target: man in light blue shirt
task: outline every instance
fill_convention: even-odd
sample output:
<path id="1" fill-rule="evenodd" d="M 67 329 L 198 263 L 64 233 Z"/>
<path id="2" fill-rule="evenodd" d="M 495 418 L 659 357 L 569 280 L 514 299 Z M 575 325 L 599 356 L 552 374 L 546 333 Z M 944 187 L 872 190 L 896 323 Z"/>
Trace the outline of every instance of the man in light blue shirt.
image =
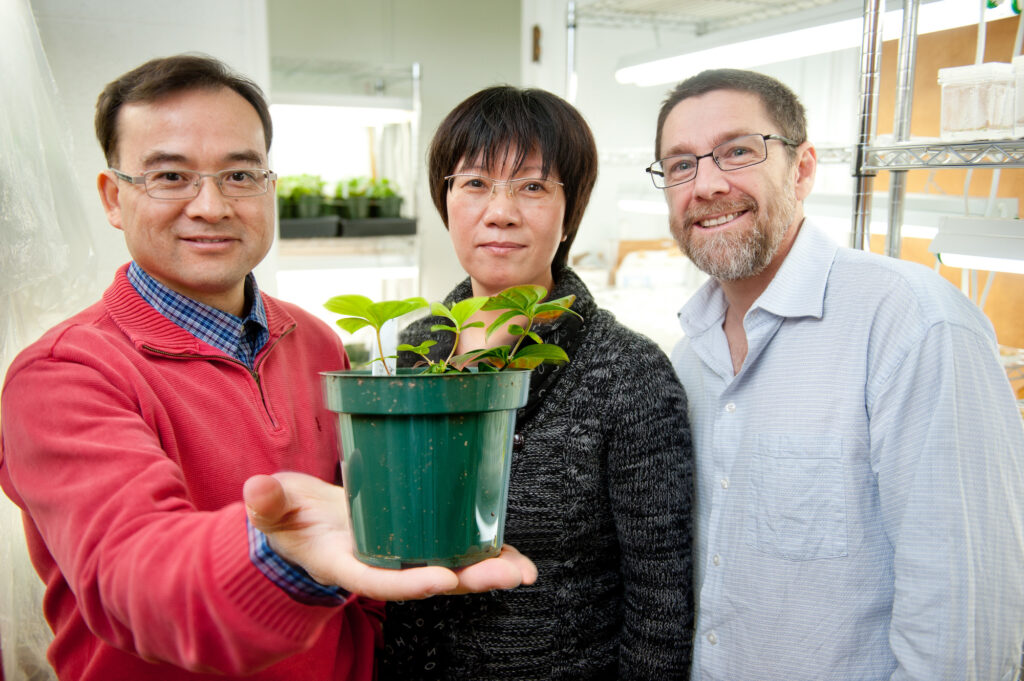
<path id="1" fill-rule="evenodd" d="M 736 681 L 967 679 L 1011 681 L 1019 676 L 1024 635 L 1024 427 L 996 349 L 991 324 L 971 302 L 927 267 L 837 246 L 803 214 L 803 201 L 813 186 L 817 154 L 806 138 L 804 110 L 788 87 L 757 73 L 723 70 L 705 72 L 678 85 L 661 109 L 656 144 L 658 161 L 647 169 L 668 200 L 672 233 L 684 252 L 712 278 L 678 314 L 685 334 L 672 359 L 688 394 L 697 462 L 696 590 L 698 607 L 692 679 Z"/>

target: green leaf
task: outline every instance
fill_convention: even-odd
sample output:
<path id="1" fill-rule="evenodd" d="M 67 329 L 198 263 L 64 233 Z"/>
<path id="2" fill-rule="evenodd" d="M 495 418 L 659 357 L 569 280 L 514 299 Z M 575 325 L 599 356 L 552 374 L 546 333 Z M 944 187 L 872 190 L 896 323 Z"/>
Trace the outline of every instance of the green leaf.
<path id="1" fill-rule="evenodd" d="M 537 344 L 542 344 L 544 342 L 536 332 L 531 331 L 526 335 L 531 339 Z"/>
<path id="2" fill-rule="evenodd" d="M 555 305 L 566 309 L 570 308 L 577 298 L 574 294 L 560 298 L 546 301 L 541 305 Z"/>
<path id="3" fill-rule="evenodd" d="M 523 369 L 533 369 L 541 364 L 545 363 L 545 360 L 541 358 L 521 358 L 517 356 L 508 363 L 508 368 Z"/>
<path id="4" fill-rule="evenodd" d="M 324 307 L 330 311 L 339 314 L 350 316 L 367 318 L 369 315 L 369 309 L 374 304 L 372 300 L 364 296 L 352 294 L 354 295 L 344 295 L 332 297 L 328 301 L 324 303 Z"/>
<path id="5" fill-rule="evenodd" d="M 501 367 L 507 363 L 508 354 L 511 348 L 507 345 L 490 348 L 483 348 L 475 350 L 452 357 L 449 361 L 450 364 L 457 366 L 460 370 L 469 364 L 475 361 L 488 361 L 493 362 L 496 366 Z"/>
<path id="6" fill-rule="evenodd" d="M 355 317 L 346 317 L 348 318 L 339 319 L 335 322 L 338 326 L 348 333 L 354 333 L 359 330 L 368 326 L 370 326 L 370 322 L 364 319 Z"/>
<path id="7" fill-rule="evenodd" d="M 511 310 L 501 315 L 493 322 L 487 328 L 485 336 L 489 337 L 494 331 L 502 326 L 510 320 L 521 315 L 518 311 Z"/>
<path id="8" fill-rule="evenodd" d="M 575 311 L 571 309 L 547 303 L 543 303 L 534 308 L 534 319 L 543 322 L 547 322 L 556 319 L 565 313 L 570 313 L 583 320 L 583 317 Z"/>
<path id="9" fill-rule="evenodd" d="M 516 336 L 521 336 L 526 334 L 526 330 L 521 325 L 513 323 L 508 325 L 507 330 L 511 335 Z"/>
<path id="10" fill-rule="evenodd" d="M 509 366 L 516 368 L 532 369 L 543 363 L 558 364 L 568 363 L 569 358 L 562 348 L 552 344 L 538 344 L 522 347 L 509 362 Z"/>
<path id="11" fill-rule="evenodd" d="M 364 320 L 364 324 L 355 328 L 363 328 L 363 326 L 370 325 L 379 331 L 386 321 L 399 317 L 416 309 L 427 306 L 427 301 L 421 297 L 417 297 L 396 301 L 387 301 L 375 303 L 365 296 L 354 294 L 331 297 L 324 305 L 329 311 L 349 317 Z"/>
<path id="12" fill-rule="evenodd" d="M 442 316 L 454 322 L 458 322 L 452 313 L 443 303 L 437 302 L 430 303 L 430 311 L 433 316 Z"/>
<path id="13" fill-rule="evenodd" d="M 537 358 L 542 361 L 558 363 L 565 363 L 569 361 L 569 357 L 562 348 L 554 344 L 540 343 L 542 344 L 528 345 L 520 348 L 513 359 L 517 360 L 524 358 Z"/>
<path id="14" fill-rule="evenodd" d="M 457 302 L 451 309 L 451 315 L 461 328 L 468 328 L 464 326 L 468 320 L 482 308 L 490 299 L 485 296 L 473 297 Z"/>
<path id="15" fill-rule="evenodd" d="M 429 304 L 424 298 L 418 297 L 403 300 L 397 301 L 385 301 L 372 304 L 369 318 L 376 328 L 381 328 L 385 322 L 402 316 L 414 310 L 425 307 Z"/>
<path id="16" fill-rule="evenodd" d="M 456 334 L 459 330 L 452 326 L 437 324 L 430 327 L 431 332 L 444 331 L 448 331 Z"/>
<path id="17" fill-rule="evenodd" d="M 429 348 L 437 344 L 435 340 L 426 340 L 418 345 L 414 346 L 410 344 L 404 343 L 397 346 L 398 351 L 412 352 L 421 355 L 425 355 L 429 352 Z"/>
<path id="18" fill-rule="evenodd" d="M 544 287 L 536 285 L 521 285 L 506 289 L 492 297 L 484 306 L 483 310 L 499 310 L 504 309 L 524 311 L 541 300 L 548 293 Z"/>

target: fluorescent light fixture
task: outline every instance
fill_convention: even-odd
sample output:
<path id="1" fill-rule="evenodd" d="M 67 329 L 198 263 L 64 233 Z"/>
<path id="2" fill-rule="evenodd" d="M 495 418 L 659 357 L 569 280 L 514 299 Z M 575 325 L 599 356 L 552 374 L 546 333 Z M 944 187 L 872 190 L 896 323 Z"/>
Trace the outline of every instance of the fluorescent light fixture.
<path id="1" fill-rule="evenodd" d="M 725 30 L 693 38 L 688 45 L 689 52 L 680 54 L 678 49 L 646 53 L 622 60 L 615 76 L 618 83 L 650 86 L 676 82 L 709 68 L 748 68 L 861 46 L 863 35 L 863 3 L 840 2 L 819 11 L 789 15 L 746 27 Z M 920 5 L 918 12 L 918 35 L 976 24 L 979 18 L 978 3 L 961 0 L 937 0 Z M 899 39 L 902 28 L 902 9 L 885 13 L 882 22 L 884 40 Z M 1013 16 L 1012 3 L 1005 2 L 995 8 L 986 10 L 986 21 Z"/>
<path id="2" fill-rule="evenodd" d="M 1024 274 L 1024 221 L 1016 219 L 1005 219 L 968 216 L 946 217 L 940 220 L 938 232 L 929 247 L 930 252 L 936 253 L 944 265 L 967 269 L 1008 272 Z"/>
<path id="3" fill-rule="evenodd" d="M 944 265 L 951 267 L 963 269 L 1020 274 L 1024 274 L 1024 261 L 1002 258 L 997 258 L 978 256 L 969 256 L 957 254 L 940 254 L 940 261 Z"/>

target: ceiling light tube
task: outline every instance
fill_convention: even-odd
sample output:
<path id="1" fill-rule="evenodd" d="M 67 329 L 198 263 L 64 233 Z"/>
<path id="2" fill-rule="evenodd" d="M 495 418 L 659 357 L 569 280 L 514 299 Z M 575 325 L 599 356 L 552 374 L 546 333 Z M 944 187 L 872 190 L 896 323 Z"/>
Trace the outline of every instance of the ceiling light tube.
<path id="1" fill-rule="evenodd" d="M 748 68 L 857 47 L 861 45 L 863 26 L 861 3 L 836 3 L 837 8 L 827 15 L 820 12 L 795 14 L 737 29 L 730 29 L 696 37 L 689 43 L 690 51 L 681 54 L 678 50 L 650 52 L 623 59 L 614 76 L 619 83 L 650 86 L 676 82 L 708 68 Z M 960 0 L 935 0 L 921 5 L 918 15 L 918 35 L 978 23 L 978 12 L 976 4 Z M 883 20 L 883 40 L 899 39 L 902 25 L 902 9 L 886 13 Z M 987 11 L 986 21 L 1013 16 L 1012 3 L 1004 3 Z"/>

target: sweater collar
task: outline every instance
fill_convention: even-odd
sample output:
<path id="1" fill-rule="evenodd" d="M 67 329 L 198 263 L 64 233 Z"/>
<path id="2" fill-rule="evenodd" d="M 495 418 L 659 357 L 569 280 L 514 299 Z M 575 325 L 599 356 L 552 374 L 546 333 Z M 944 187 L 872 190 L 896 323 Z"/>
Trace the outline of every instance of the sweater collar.
<path id="1" fill-rule="evenodd" d="M 124 264 L 117 272 L 113 282 L 104 293 L 102 300 L 112 319 L 137 347 L 147 346 L 169 354 L 193 354 L 208 355 L 220 353 L 162 314 L 145 300 L 132 285 L 127 276 L 128 264 Z M 260 292 L 265 312 L 270 339 L 265 347 L 296 325 L 295 319 L 272 298 Z"/>

